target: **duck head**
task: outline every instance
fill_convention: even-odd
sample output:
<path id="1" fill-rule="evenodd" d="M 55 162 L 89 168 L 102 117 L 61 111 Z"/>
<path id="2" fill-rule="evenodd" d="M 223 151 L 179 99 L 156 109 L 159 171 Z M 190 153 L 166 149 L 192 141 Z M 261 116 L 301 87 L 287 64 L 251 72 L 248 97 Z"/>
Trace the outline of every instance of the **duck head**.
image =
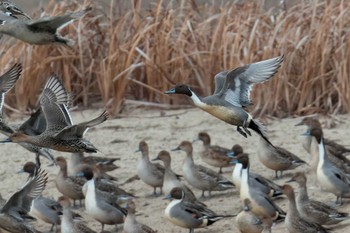
<path id="1" fill-rule="evenodd" d="M 241 154 L 241 155 L 237 157 L 237 159 L 231 161 L 230 163 L 235 164 L 239 163 L 242 164 L 242 168 L 245 169 L 247 169 L 249 166 L 249 157 L 247 153 L 245 153 Z"/>
<path id="2" fill-rule="evenodd" d="M 82 168 L 81 172 L 77 173 L 76 176 L 80 177 L 84 177 L 88 180 L 89 180 L 93 179 L 94 175 L 94 171 L 93 168 L 89 166 L 86 166 Z"/>
<path id="3" fill-rule="evenodd" d="M 181 150 L 186 152 L 187 154 L 191 154 L 193 150 L 192 143 L 188 141 L 182 141 L 179 146 L 171 150 L 174 151 Z"/>
<path id="4" fill-rule="evenodd" d="M 12 142 L 16 143 L 19 142 L 26 142 L 28 137 L 29 136 L 21 132 L 16 132 L 12 134 L 11 133 L 10 137 L 0 142 L 3 142 L 1 143 Z"/>
<path id="5" fill-rule="evenodd" d="M 152 160 L 154 161 L 159 160 L 163 161 L 164 164 L 169 164 L 171 163 L 171 159 L 170 154 L 168 151 L 163 150 L 159 152 L 157 157 Z"/>
<path id="6" fill-rule="evenodd" d="M 227 152 L 227 156 L 231 157 L 235 157 L 243 153 L 243 149 L 242 146 L 238 145 L 240 144 L 236 144 L 232 147 L 231 151 Z"/>
<path id="7" fill-rule="evenodd" d="M 61 156 L 60 156 L 56 158 L 56 162 L 58 166 L 62 169 L 67 167 L 67 162 L 65 158 Z"/>
<path id="8" fill-rule="evenodd" d="M 182 84 L 178 84 L 180 85 L 177 85 L 173 88 L 169 90 L 164 92 L 166 94 L 183 94 L 189 96 L 189 97 L 192 96 L 192 91 L 190 87 L 186 85 Z"/>
<path id="9" fill-rule="evenodd" d="M 293 182 L 297 182 L 299 184 L 306 184 L 306 182 L 307 180 L 304 172 L 297 172 L 291 179 L 286 182 L 288 183 Z"/>
<path id="10" fill-rule="evenodd" d="M 183 198 L 185 194 L 183 190 L 181 189 L 183 188 L 178 187 L 174 187 L 176 188 L 173 188 L 170 192 L 164 199 L 175 199 L 179 200 L 183 199 Z"/>
<path id="11" fill-rule="evenodd" d="M 197 139 L 194 141 L 200 140 L 202 141 L 204 145 L 210 145 L 211 141 L 209 134 L 207 132 L 201 131 L 203 132 L 198 133 Z"/>
<path id="12" fill-rule="evenodd" d="M 323 137 L 323 133 L 321 128 L 317 127 L 316 128 L 312 128 L 306 131 L 303 135 L 308 136 L 314 136 L 319 144 L 321 143 Z"/>
<path id="13" fill-rule="evenodd" d="M 36 168 L 36 164 L 32 162 L 28 162 L 24 164 L 23 168 L 18 171 L 17 173 L 29 173 L 30 175 L 34 175 Z"/>
<path id="14" fill-rule="evenodd" d="M 316 127 L 321 127 L 321 124 L 317 118 L 313 117 L 305 117 L 302 119 L 303 120 L 294 126 L 296 126 L 305 125 L 309 127 L 313 126 Z"/>
<path id="15" fill-rule="evenodd" d="M 142 152 L 143 153 L 148 151 L 148 145 L 144 140 L 139 143 L 139 147 L 138 148 L 135 152 Z"/>

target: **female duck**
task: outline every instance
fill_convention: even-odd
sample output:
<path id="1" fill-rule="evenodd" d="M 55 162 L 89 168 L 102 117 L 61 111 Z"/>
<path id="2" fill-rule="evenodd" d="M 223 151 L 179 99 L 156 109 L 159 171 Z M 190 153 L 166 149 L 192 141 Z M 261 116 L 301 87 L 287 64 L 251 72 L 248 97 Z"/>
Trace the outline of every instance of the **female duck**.
<path id="1" fill-rule="evenodd" d="M 229 181 L 224 177 L 214 171 L 210 169 L 200 165 L 196 165 L 193 160 L 193 148 L 191 142 L 183 141 L 178 147 L 172 150 L 180 150 L 185 151 L 187 155 L 183 164 L 183 174 L 187 182 L 194 187 L 202 191 L 202 197 L 204 197 L 204 192 L 209 190 L 209 198 L 211 195 L 211 191 L 222 191 L 230 189 L 234 187 L 233 183 Z"/>
<path id="2" fill-rule="evenodd" d="M 333 225 L 350 218 L 348 214 L 346 213 L 339 212 L 335 209 L 321 202 L 309 199 L 306 186 L 307 182 L 306 175 L 302 172 L 298 172 L 287 182 L 293 182 L 293 181 L 298 183 L 298 194 L 296 199 L 296 203 L 297 207 L 300 217 L 308 221 L 316 223 L 322 225 Z"/>
<path id="3" fill-rule="evenodd" d="M 222 168 L 225 167 L 233 166 L 230 162 L 232 159 L 226 155 L 230 151 L 229 149 L 218 146 L 211 145 L 211 140 L 209 134 L 205 132 L 200 132 L 197 139 L 195 140 L 201 140 L 203 143 L 204 148 L 202 152 L 201 153 L 201 157 L 204 162 L 214 167 L 219 167 L 219 173 L 222 173 Z"/>
<path id="4" fill-rule="evenodd" d="M 250 94 L 251 89 L 254 84 L 263 82 L 271 78 L 277 71 L 283 61 L 283 56 L 282 56 L 254 63 L 240 67 L 228 72 L 221 72 L 215 79 L 215 91 L 213 95 L 202 98 L 198 97 L 191 89 L 191 88 L 185 85 L 178 85 L 174 88 L 164 93 L 167 94 L 183 94 L 189 96 L 196 106 L 225 122 L 237 126 L 237 131 L 245 137 L 251 134 L 248 128 L 252 129 L 268 141 L 261 124 L 257 121 L 252 119 L 252 116 L 244 110 L 244 107 L 251 105 Z"/>
<path id="5" fill-rule="evenodd" d="M 156 188 L 159 187 L 160 189 L 160 194 L 162 194 L 162 188 L 163 184 L 164 172 L 165 170 L 163 166 L 158 163 L 154 163 L 150 162 L 149 155 L 149 151 L 147 143 L 145 141 L 141 141 L 139 144 L 139 149 L 135 152 L 137 152 L 141 151 L 141 155 L 138 160 L 137 169 L 137 173 L 141 180 L 145 183 L 153 187 L 154 189 L 153 195 L 157 196 Z"/>

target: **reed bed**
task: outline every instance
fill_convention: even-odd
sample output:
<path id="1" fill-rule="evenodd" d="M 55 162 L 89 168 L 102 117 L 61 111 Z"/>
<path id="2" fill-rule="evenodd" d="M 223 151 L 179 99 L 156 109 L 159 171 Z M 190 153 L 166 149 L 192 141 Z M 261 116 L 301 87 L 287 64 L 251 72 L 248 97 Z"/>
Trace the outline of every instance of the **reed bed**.
<path id="1" fill-rule="evenodd" d="M 188 84 L 201 95 L 210 95 L 214 89 L 214 77 L 216 73 L 249 63 L 284 54 L 285 60 L 278 74 L 271 81 L 256 86 L 252 93 L 253 106 L 252 111 L 259 116 L 266 114 L 281 117 L 317 113 L 347 113 L 350 109 L 350 82 L 349 78 L 350 58 L 350 3 L 346 1 L 307 1 L 289 8 L 281 6 L 269 11 L 264 10 L 259 0 L 240 4 L 209 2 L 198 4 L 194 1 L 142 1 L 133 0 L 130 7 L 119 5 L 129 1 L 110 1 L 110 5 L 94 5 L 90 2 L 62 2 L 58 4 L 53 1 L 46 6 L 44 14 L 53 15 L 62 14 L 67 11 L 74 11 L 90 4 L 95 10 L 88 14 L 81 20 L 63 29 L 60 33 L 76 41 L 76 45 L 71 49 L 59 45 L 33 46 L 5 37 L 6 41 L 0 45 L 0 64 L 3 71 L 7 64 L 20 60 L 24 66 L 24 75 L 6 100 L 9 106 L 24 111 L 36 106 L 38 97 L 43 86 L 49 75 L 54 72 L 61 76 L 69 90 L 74 93 L 74 103 L 79 106 L 88 107 L 97 102 L 103 102 L 112 113 L 116 114 L 121 111 L 126 99 L 145 101 L 172 105 L 189 104 L 186 98 L 179 96 L 167 96 L 162 93 L 177 83 Z"/>

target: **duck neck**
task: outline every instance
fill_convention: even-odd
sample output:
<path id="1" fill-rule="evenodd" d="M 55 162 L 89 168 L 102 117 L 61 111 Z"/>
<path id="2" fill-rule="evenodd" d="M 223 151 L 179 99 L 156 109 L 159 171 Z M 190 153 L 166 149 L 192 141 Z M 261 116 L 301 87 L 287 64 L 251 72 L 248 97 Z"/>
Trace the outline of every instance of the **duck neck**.
<path id="1" fill-rule="evenodd" d="M 192 95 L 190 97 L 195 105 L 200 108 L 201 108 L 205 105 L 202 101 L 199 96 L 198 96 L 192 91 L 191 90 Z"/>
<path id="2" fill-rule="evenodd" d="M 318 168 L 322 168 L 323 166 L 329 162 L 328 157 L 326 153 L 325 148 L 323 141 L 323 138 L 321 138 L 321 140 L 319 144 L 319 157 Z"/>
<path id="3" fill-rule="evenodd" d="M 62 164 L 60 167 L 60 174 L 65 178 L 69 177 L 68 176 L 67 169 L 67 165 L 66 164 Z"/>
<path id="4" fill-rule="evenodd" d="M 246 188 L 250 187 L 249 186 L 249 168 L 242 168 L 241 173 L 241 189 L 242 187 L 242 186 Z"/>
<path id="5" fill-rule="evenodd" d="M 236 183 L 235 181 L 237 180 L 241 180 L 242 172 L 242 168 L 243 168 L 242 164 L 238 163 L 237 163 L 234 168 L 232 175 L 234 183 Z M 238 186 L 236 184 L 234 185 Z"/>
<path id="6" fill-rule="evenodd" d="M 70 209 L 66 207 L 63 208 L 62 225 L 67 227 L 67 229 L 71 228 L 72 230 L 73 226 L 73 218 L 72 213 Z"/>
<path id="7" fill-rule="evenodd" d="M 149 153 L 148 149 L 146 150 L 142 150 L 142 154 L 141 159 L 146 162 L 149 163 L 150 163 L 149 157 Z"/>
<path id="8" fill-rule="evenodd" d="M 306 183 L 305 182 L 301 182 L 298 184 L 299 186 L 297 198 L 298 203 L 304 203 L 309 201 L 306 185 Z"/>
<path id="9" fill-rule="evenodd" d="M 291 194 L 290 192 L 288 196 L 289 202 L 289 208 L 287 216 L 288 217 L 290 218 L 299 216 L 299 215 L 296 204 L 295 200 L 295 196 L 293 191 Z"/>

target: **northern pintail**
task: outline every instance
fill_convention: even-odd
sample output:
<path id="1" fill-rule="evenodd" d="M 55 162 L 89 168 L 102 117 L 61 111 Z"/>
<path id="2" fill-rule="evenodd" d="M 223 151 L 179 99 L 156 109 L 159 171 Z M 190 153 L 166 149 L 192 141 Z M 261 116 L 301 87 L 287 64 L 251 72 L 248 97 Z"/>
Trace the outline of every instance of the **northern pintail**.
<path id="1" fill-rule="evenodd" d="M 56 162 L 59 167 L 60 167 L 60 170 L 55 180 L 58 191 L 68 198 L 73 199 L 73 206 L 76 206 L 75 201 L 79 200 L 81 206 L 81 202 L 84 198 L 83 191 L 82 193 L 82 188 L 86 181 L 84 178 L 80 177 L 72 176 L 68 176 L 67 171 L 67 164 L 66 159 L 60 156 L 56 158 Z"/>
<path id="2" fill-rule="evenodd" d="M 136 212 L 136 207 L 135 203 L 131 200 L 129 200 L 126 207 L 127 213 L 123 227 L 123 229 L 124 233 L 156 233 L 157 231 L 148 226 L 137 221 L 135 214 Z"/>
<path id="3" fill-rule="evenodd" d="M 63 37 L 58 34 L 57 30 L 80 18 L 92 9 L 90 7 L 83 10 L 67 14 L 60 16 L 44 17 L 39 19 L 29 20 L 21 20 L 15 19 L 8 17 L 0 19 L 1 24 L 0 27 L 0 33 L 5 34 L 11 36 L 28 43 L 33 44 L 40 45 L 54 43 L 59 43 L 71 47 L 74 45 L 74 41 Z"/>
<path id="4" fill-rule="evenodd" d="M 70 208 L 70 202 L 68 198 L 63 196 L 62 196 L 58 198 L 58 202 L 62 205 L 63 209 L 63 214 L 61 226 L 61 232 L 64 233 L 97 233 L 85 225 L 82 221 L 77 221 L 73 220 L 73 216 L 72 212 Z"/>
<path id="5" fill-rule="evenodd" d="M 266 194 L 273 197 L 280 196 L 282 193 L 280 186 L 275 183 L 272 181 L 256 173 L 250 172 L 249 173 L 249 181 L 252 186 L 256 189 L 257 189 Z M 243 153 L 239 155 L 231 162 L 235 164 L 235 167 L 232 173 L 233 184 L 234 183 L 238 190 L 240 190 L 241 185 L 242 175 L 243 163 L 249 163 L 249 158 L 248 154 L 244 153 Z"/>
<path id="6" fill-rule="evenodd" d="M 330 139 L 324 138 L 324 143 L 326 148 L 328 152 L 336 156 L 340 156 L 350 152 L 350 149 L 340 144 L 339 144 L 335 141 Z M 294 126 L 306 125 L 309 129 L 314 126 L 322 128 L 322 126 L 320 122 L 317 118 L 313 117 L 304 117 L 301 122 L 300 122 Z M 306 140 L 303 141 L 303 146 L 306 151 L 310 153 L 310 151 L 311 141 L 312 137 L 305 137 Z"/>
<path id="7" fill-rule="evenodd" d="M 238 228 L 241 233 L 261 233 L 263 230 L 263 222 L 254 214 L 250 211 L 250 203 L 249 199 L 245 199 L 243 202 L 243 210 L 237 215 L 235 220 L 237 228 Z"/>
<path id="8" fill-rule="evenodd" d="M 51 229 L 49 230 L 52 231 L 57 232 L 57 226 L 61 224 L 61 221 L 60 216 L 62 213 L 62 206 L 56 201 L 52 199 L 46 198 L 41 195 L 33 200 L 31 210 L 29 214 L 34 217 L 52 225 Z M 29 178 L 27 179 L 30 179 L 35 176 L 35 173 L 37 169 L 38 168 L 36 164 L 32 162 L 26 162 L 23 167 L 18 173 L 20 173 L 24 172 L 29 174 Z"/>
<path id="9" fill-rule="evenodd" d="M 193 233 L 195 228 L 202 228 L 210 225 L 226 217 L 233 217 L 233 215 L 219 215 L 207 208 L 201 205 L 197 205 L 191 202 L 184 201 L 185 193 L 179 188 L 175 188 L 167 195 L 166 199 L 173 199 L 168 205 L 165 210 L 165 217 L 172 223 L 178 226 L 189 229 L 189 233 Z"/>
<path id="10" fill-rule="evenodd" d="M 284 185 L 282 188 L 283 193 L 288 197 L 289 201 L 289 206 L 286 218 L 285 219 L 285 224 L 287 228 L 290 233 L 327 233 L 328 231 L 320 225 L 319 224 L 310 222 L 306 220 L 300 216 L 296 205 L 294 191 L 292 187 L 288 185 Z"/>
<path id="11" fill-rule="evenodd" d="M 136 152 L 141 152 L 141 156 L 138 159 L 137 169 L 137 173 L 141 180 L 148 185 L 149 185 L 154 188 L 153 195 L 157 195 L 156 188 L 159 187 L 160 189 L 160 194 L 162 194 L 163 179 L 164 177 L 165 168 L 161 165 L 157 163 L 154 163 L 150 162 L 149 155 L 149 151 L 147 143 L 144 141 L 139 142 L 139 147 Z"/>
<path id="12" fill-rule="evenodd" d="M 164 150 L 159 152 L 157 157 L 152 160 L 161 160 L 164 164 L 165 171 L 164 176 L 163 187 L 163 191 L 166 195 L 169 194 L 172 189 L 176 187 L 181 188 L 182 188 L 185 193 L 186 201 L 195 202 L 198 204 L 202 204 L 204 203 L 198 201 L 194 194 L 186 185 L 181 182 L 179 175 L 178 175 L 172 171 L 171 166 L 171 157 L 169 152 Z"/>
<path id="13" fill-rule="evenodd" d="M 306 164 L 306 162 L 294 154 L 287 150 L 281 147 L 275 146 L 273 146 L 261 138 L 259 141 L 259 146 L 257 151 L 258 157 L 261 163 L 268 168 L 275 171 L 275 177 L 276 179 L 280 178 L 285 170 L 291 170 L 301 165 Z M 278 171 L 280 171 L 280 176 L 278 176 Z"/>
<path id="14" fill-rule="evenodd" d="M 186 152 L 186 157 L 184 161 L 182 169 L 183 169 L 183 173 L 184 177 L 188 183 L 192 186 L 197 189 L 202 190 L 202 197 L 204 197 L 204 192 L 208 190 L 210 198 L 212 191 L 222 191 L 230 189 L 234 187 L 233 183 L 229 181 L 223 176 L 212 170 L 203 166 L 195 164 L 193 158 L 193 150 L 192 143 L 188 141 L 184 141 L 176 148 L 172 151 L 181 150 Z"/>
<path id="15" fill-rule="evenodd" d="M 6 15 L 13 17 L 14 19 L 25 20 L 30 20 L 31 18 L 14 4 L 12 1 L 8 0 L 1 0 L 0 3 L 0 11 L 1 11 Z"/>
<path id="16" fill-rule="evenodd" d="M 40 196 L 46 185 L 47 181 L 47 173 L 42 170 L 38 170 L 36 174 L 32 178 L 28 179 L 24 186 L 10 197 L 0 211 L 0 229 L 3 229 L 12 233 L 21 233 L 25 232 L 30 233 L 38 232 L 30 223 L 25 220 L 26 216 L 22 213 L 29 213 L 32 207 L 32 203 L 34 199 Z"/>
<path id="17" fill-rule="evenodd" d="M 135 197 L 134 195 L 126 191 L 121 188 L 116 184 L 106 179 L 101 178 L 97 168 L 90 166 L 85 166 L 81 171 L 81 172 L 75 175 L 80 176 L 95 176 L 95 183 L 96 191 L 104 195 L 108 197 L 106 198 L 112 200 L 110 199 L 117 200 L 118 196 L 127 197 Z M 82 190 L 85 197 L 86 196 L 88 185 L 88 183 L 84 183 Z"/>
<path id="18" fill-rule="evenodd" d="M 201 140 L 203 143 L 203 147 L 204 147 L 201 153 L 201 159 L 206 163 L 214 167 L 219 167 L 219 173 L 222 173 L 222 168 L 225 167 L 233 166 L 230 162 L 232 159 L 226 155 L 231 150 L 229 149 L 218 146 L 211 145 L 211 139 L 208 133 L 206 132 L 199 132 L 196 140 Z"/>
<path id="19" fill-rule="evenodd" d="M 342 204 L 342 198 L 345 197 L 350 198 L 350 180 L 347 175 L 341 170 L 333 165 L 328 158 L 323 141 L 323 134 L 322 129 L 318 128 L 314 128 L 308 131 L 304 134 L 314 136 L 319 146 L 319 157 L 316 175 L 317 176 L 317 180 L 321 186 L 323 190 L 330 192 L 337 196 L 336 204 Z"/>
<path id="20" fill-rule="evenodd" d="M 87 214 L 94 219 L 101 223 L 103 232 L 105 224 L 110 225 L 114 225 L 120 224 L 124 222 L 124 218 L 126 215 L 126 210 L 120 207 L 118 204 L 114 203 L 107 202 L 105 198 L 99 196 L 95 183 L 95 175 L 91 172 L 85 172 L 78 175 L 83 175 L 87 180 L 87 189 L 85 199 L 85 209 Z"/>
<path id="21" fill-rule="evenodd" d="M 32 114 L 31 114 L 30 118 L 21 125 L 19 127 L 17 130 L 26 134 L 31 135 L 38 135 L 45 131 L 46 125 L 46 121 L 40 108 L 39 108 Z M 37 164 L 39 165 L 41 164 L 40 160 L 40 156 L 44 157 L 45 158 L 51 162 L 51 165 L 55 164 L 55 160 L 53 155 L 49 149 L 45 148 L 39 147 L 30 143 L 29 143 L 22 142 L 18 144 L 22 146 L 22 147 L 35 154 Z M 16 132 L 16 129 L 8 125 L 4 122 L 1 122 L 1 118 L 0 120 L 0 132 L 5 135 L 9 137 Z"/>
<path id="22" fill-rule="evenodd" d="M 329 225 L 336 224 L 342 221 L 346 220 L 350 218 L 348 214 L 346 213 L 339 212 L 335 209 L 321 202 L 309 199 L 306 186 L 307 182 L 307 179 L 304 172 L 297 172 L 288 182 L 298 182 L 298 192 L 296 202 L 297 207 L 300 217 L 308 221 L 316 223 L 322 225 Z"/>
<path id="23" fill-rule="evenodd" d="M 72 153 L 68 166 L 69 170 L 71 174 L 76 174 L 80 172 L 81 172 L 82 167 L 86 165 L 92 166 L 96 166 L 98 168 L 99 172 L 103 173 L 115 170 L 115 169 L 119 168 L 118 166 L 113 163 L 116 161 L 121 159 L 116 157 L 112 157 L 90 156 L 84 156 L 84 152 L 79 152 L 77 153 Z"/>
<path id="24" fill-rule="evenodd" d="M 0 112 L 2 117 L 2 110 L 4 103 L 5 95 L 15 84 L 19 78 L 22 72 L 22 66 L 20 63 L 16 63 L 6 72 L 2 75 L 0 77 Z M 1 1 L 0 3 L 1 5 Z"/>
<path id="25" fill-rule="evenodd" d="M 265 193 L 252 184 L 252 179 L 250 178 L 249 165 L 249 159 L 243 159 L 240 161 L 242 164 L 242 174 L 240 190 L 240 199 L 243 206 L 246 199 L 250 201 L 250 209 L 252 213 L 259 217 L 262 221 L 272 223 L 272 221 L 277 221 L 283 219 L 285 216 L 285 212 L 275 204 L 271 198 Z"/>
<path id="26" fill-rule="evenodd" d="M 63 84 L 57 76 L 53 75 L 48 81 L 40 98 L 40 103 L 42 110 L 44 113 L 47 124 L 46 130 L 39 135 L 28 135 L 22 132 L 17 132 L 13 134 L 6 140 L 3 142 L 24 142 L 33 144 L 39 146 L 65 152 L 81 152 L 96 153 L 97 151 L 96 147 L 92 145 L 89 141 L 83 138 L 87 130 L 91 127 L 97 126 L 107 120 L 110 114 L 105 110 L 100 116 L 92 120 L 78 124 L 73 125 L 69 112 L 65 104 L 59 104 L 68 102 L 69 95 L 65 89 Z"/>
<path id="27" fill-rule="evenodd" d="M 177 85 L 172 89 L 165 92 L 165 94 L 183 94 L 189 96 L 196 106 L 225 122 L 236 126 L 239 133 L 245 137 L 251 134 L 248 128 L 252 129 L 267 141 L 269 142 L 265 133 L 262 125 L 243 109 L 252 104 L 250 98 L 250 92 L 254 84 L 263 82 L 268 80 L 277 72 L 283 61 L 284 57 L 280 56 L 275 58 L 269 59 L 239 67 L 228 72 L 222 72 L 215 77 L 215 91 L 213 95 L 202 98 L 198 97 L 196 93 L 189 87 L 185 85 Z"/>
<path id="28" fill-rule="evenodd" d="M 341 170 L 346 173 L 350 173 L 350 160 L 346 158 L 344 154 L 345 154 L 346 148 L 330 140 L 324 140 L 325 149 L 329 159 L 335 166 Z M 306 140 L 303 140 L 303 145 L 306 151 L 310 152 L 311 158 L 311 171 L 316 174 L 319 156 L 318 143 L 314 137 L 308 135 L 304 135 Z M 322 126 L 318 119 L 309 117 L 305 117 L 298 125 L 305 125 L 308 127 L 307 130 L 311 130 L 314 128 L 318 128 L 322 129 Z"/>

